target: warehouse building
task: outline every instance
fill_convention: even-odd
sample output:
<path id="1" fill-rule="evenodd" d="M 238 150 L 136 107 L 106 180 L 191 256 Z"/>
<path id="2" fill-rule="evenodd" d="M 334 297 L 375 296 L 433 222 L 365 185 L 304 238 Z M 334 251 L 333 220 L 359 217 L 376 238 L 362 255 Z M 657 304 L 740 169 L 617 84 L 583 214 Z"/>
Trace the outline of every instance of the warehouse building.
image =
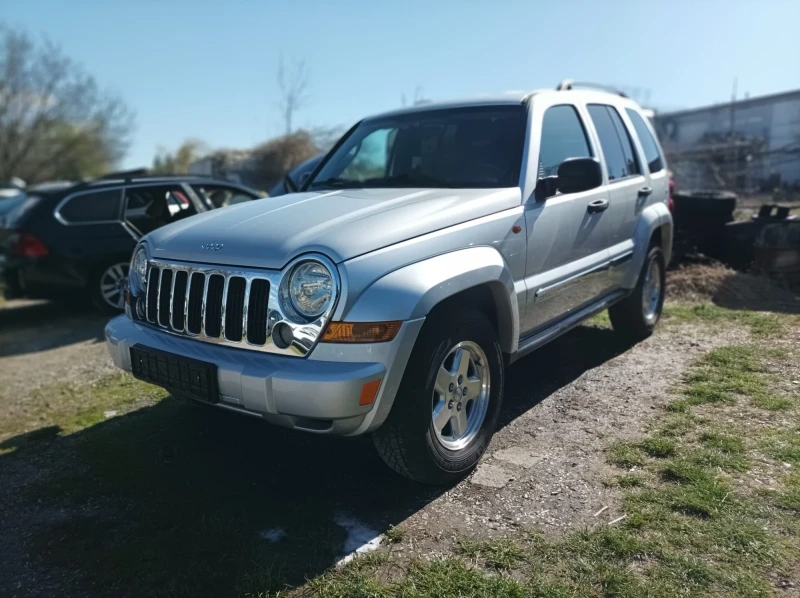
<path id="1" fill-rule="evenodd" d="M 667 156 L 677 185 L 686 188 L 724 188 L 745 191 L 770 191 L 778 187 L 800 189 L 800 90 L 787 92 L 688 110 L 655 114 L 653 121 Z"/>

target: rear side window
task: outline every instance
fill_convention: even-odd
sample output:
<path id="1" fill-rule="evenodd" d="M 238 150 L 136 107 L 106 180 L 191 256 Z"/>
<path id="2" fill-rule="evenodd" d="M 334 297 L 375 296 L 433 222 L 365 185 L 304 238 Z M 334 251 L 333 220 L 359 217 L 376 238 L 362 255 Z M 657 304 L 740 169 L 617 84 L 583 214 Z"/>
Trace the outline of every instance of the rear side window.
<path id="1" fill-rule="evenodd" d="M 618 113 L 612 106 L 594 104 L 587 107 L 596 129 L 605 158 L 610 182 L 618 180 L 641 173 L 631 139 Z"/>
<path id="2" fill-rule="evenodd" d="M 649 128 L 640 114 L 636 111 L 629 108 L 626 111 L 632 123 L 643 149 L 650 173 L 654 173 L 663 170 L 664 166 L 664 161 L 656 141 Z"/>
<path id="3" fill-rule="evenodd" d="M 570 105 L 559 105 L 548 108 L 545 113 L 542 122 L 538 174 L 539 178 L 556 175 L 560 164 L 568 158 L 591 157 L 592 154 L 583 125 L 575 108 Z"/>
<path id="4" fill-rule="evenodd" d="M 71 197 L 59 208 L 58 212 L 62 219 L 68 223 L 91 223 L 115 221 L 119 221 L 120 211 L 121 189 L 84 193 Z"/>

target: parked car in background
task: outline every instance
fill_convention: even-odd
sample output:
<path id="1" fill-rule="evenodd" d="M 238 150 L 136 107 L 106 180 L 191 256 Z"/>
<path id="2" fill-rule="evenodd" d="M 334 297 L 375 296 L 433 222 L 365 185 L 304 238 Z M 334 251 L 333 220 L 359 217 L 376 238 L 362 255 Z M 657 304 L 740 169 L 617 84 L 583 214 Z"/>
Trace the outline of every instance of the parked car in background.
<path id="1" fill-rule="evenodd" d="M 262 194 L 237 184 L 200 177 L 169 177 L 136 176 L 119 179 L 100 179 L 78 183 L 56 183 L 29 187 L 23 195 L 6 201 L 16 202 L 0 221 L 0 267 L 7 297 L 67 298 L 79 293 L 88 294 L 96 306 L 107 311 L 118 311 L 124 308 L 124 292 L 132 250 L 140 238 L 157 228 L 218 207 L 261 198 Z"/>
<path id="2" fill-rule="evenodd" d="M 652 129 L 636 103 L 620 94 L 578 89 L 566 81 L 556 89 L 439 105 L 429 104 L 366 118 L 351 129 L 325 157 L 299 193 L 239 206 L 154 231 L 142 239 L 133 256 L 126 314 L 110 320 L 104 332 L 115 364 L 142 379 L 164 386 L 172 393 L 294 429 L 329 435 L 353 436 L 370 433 L 381 458 L 397 472 L 424 483 L 450 484 L 471 470 L 485 452 L 501 417 L 505 365 L 537 349 L 605 308 L 615 331 L 634 341 L 650 336 L 661 316 L 672 234 L 666 161 Z"/>
<path id="3" fill-rule="evenodd" d="M 304 161 L 289 172 L 284 179 L 269 190 L 269 197 L 279 196 L 296 191 L 301 188 L 311 174 L 324 157 L 324 153 Z"/>

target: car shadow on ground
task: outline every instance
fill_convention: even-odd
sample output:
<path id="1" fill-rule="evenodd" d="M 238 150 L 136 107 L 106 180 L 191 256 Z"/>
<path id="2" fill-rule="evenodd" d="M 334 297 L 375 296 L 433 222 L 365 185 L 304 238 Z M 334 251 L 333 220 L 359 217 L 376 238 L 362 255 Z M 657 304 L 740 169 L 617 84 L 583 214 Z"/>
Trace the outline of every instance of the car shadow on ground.
<path id="1" fill-rule="evenodd" d="M 88 305 L 84 307 L 54 302 L 11 301 L 5 304 L 0 310 L 0 357 L 19 355 L 48 350 L 88 340 L 102 341 L 104 337 L 104 327 L 109 317 L 99 313 Z"/>
<path id="2" fill-rule="evenodd" d="M 8 439 L 0 448 L 17 449 L 0 457 L 0 472 L 42 468 L 45 462 L 46 475 L 37 475 L 25 483 L 14 500 L 29 506 L 17 515 L 26 554 L 35 559 L 39 570 L 75 585 L 60 592 L 84 595 L 227 595 L 294 587 L 329 570 L 347 552 L 348 534 L 360 535 L 357 545 L 399 523 L 441 495 L 447 489 L 418 486 L 391 472 L 378 458 L 368 438 L 334 439 L 271 428 L 258 420 L 168 397 L 159 403 L 111 419 L 70 436 L 54 436 L 49 428 L 36 443 L 28 436 Z M 509 367 L 506 400 L 500 426 L 504 427 L 586 371 L 629 349 L 608 329 L 582 327 Z M 14 572 L 2 583 L 15 588 Z"/>

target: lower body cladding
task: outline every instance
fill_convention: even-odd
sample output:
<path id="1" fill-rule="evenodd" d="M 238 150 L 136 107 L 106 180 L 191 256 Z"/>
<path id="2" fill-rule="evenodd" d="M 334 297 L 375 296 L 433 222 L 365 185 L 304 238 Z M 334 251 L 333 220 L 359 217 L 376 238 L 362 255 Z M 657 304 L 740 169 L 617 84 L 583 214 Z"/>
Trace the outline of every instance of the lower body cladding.
<path id="1" fill-rule="evenodd" d="M 172 335 L 137 323 L 123 315 L 110 320 L 104 332 L 112 359 L 118 367 L 142 377 L 140 367 L 132 368 L 132 348 L 137 360 L 151 358 L 154 368 L 158 357 L 174 365 L 188 367 L 194 376 L 204 368 L 217 379 L 210 381 L 210 402 L 219 407 L 263 418 L 270 423 L 294 429 L 333 435 L 352 436 L 369 432 L 380 426 L 388 414 L 400 384 L 407 362 L 424 319 L 405 321 L 395 339 L 387 343 L 351 344 L 321 343 L 305 358 L 278 355 L 257 351 L 227 347 Z M 162 383 L 178 397 L 186 394 L 174 386 Z M 148 376 L 150 382 L 160 383 Z"/>

